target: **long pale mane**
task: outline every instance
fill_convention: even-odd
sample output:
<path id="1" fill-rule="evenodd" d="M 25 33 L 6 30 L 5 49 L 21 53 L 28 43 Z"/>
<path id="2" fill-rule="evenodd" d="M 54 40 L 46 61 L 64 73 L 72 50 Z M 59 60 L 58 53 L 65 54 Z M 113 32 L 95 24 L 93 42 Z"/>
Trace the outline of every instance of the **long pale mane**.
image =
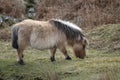
<path id="1" fill-rule="evenodd" d="M 54 23 L 55 27 L 56 27 L 63 32 L 64 32 L 68 40 L 69 39 L 79 39 L 77 38 L 82 39 L 84 35 L 82 33 L 82 29 L 76 25 L 70 22 L 61 20 L 59 19 L 51 19 L 53 20 L 49 20 L 52 21 Z"/>

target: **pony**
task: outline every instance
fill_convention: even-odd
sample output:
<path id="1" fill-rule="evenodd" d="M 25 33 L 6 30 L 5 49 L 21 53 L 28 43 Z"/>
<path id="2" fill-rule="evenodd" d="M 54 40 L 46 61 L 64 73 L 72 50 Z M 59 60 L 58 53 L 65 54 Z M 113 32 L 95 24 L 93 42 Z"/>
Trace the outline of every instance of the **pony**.
<path id="1" fill-rule="evenodd" d="M 83 35 L 82 30 L 81 28 L 74 24 L 70 22 L 59 19 L 51 19 L 47 21 L 41 21 L 29 19 L 27 19 L 13 25 L 12 28 L 12 47 L 16 49 L 17 50 L 18 58 L 18 63 L 22 65 L 23 63 L 24 65 L 23 56 L 23 52 L 28 45 L 29 45 L 33 48 L 41 50 L 49 49 L 51 54 L 50 59 L 52 62 L 55 61 L 55 55 L 57 47 L 61 52 L 62 52 L 65 57 L 66 60 L 71 60 L 71 58 L 68 54 L 66 48 L 67 45 L 71 46 L 73 49 L 75 56 L 80 58 L 83 59 L 85 58 L 86 54 L 86 50 L 87 40 L 85 36 Z"/>

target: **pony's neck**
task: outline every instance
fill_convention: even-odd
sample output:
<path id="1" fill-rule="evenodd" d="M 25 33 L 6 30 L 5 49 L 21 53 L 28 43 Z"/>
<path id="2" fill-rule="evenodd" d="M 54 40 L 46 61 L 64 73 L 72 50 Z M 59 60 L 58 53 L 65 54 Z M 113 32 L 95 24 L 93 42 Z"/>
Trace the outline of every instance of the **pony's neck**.
<path id="1" fill-rule="evenodd" d="M 51 20 L 52 22 L 55 26 L 56 28 L 57 26 L 57 29 L 64 33 L 66 36 L 67 40 L 72 40 L 76 39 L 80 36 L 83 36 L 80 28 L 74 24 L 71 23 L 66 21 L 55 19 L 56 20 L 53 19 Z"/>

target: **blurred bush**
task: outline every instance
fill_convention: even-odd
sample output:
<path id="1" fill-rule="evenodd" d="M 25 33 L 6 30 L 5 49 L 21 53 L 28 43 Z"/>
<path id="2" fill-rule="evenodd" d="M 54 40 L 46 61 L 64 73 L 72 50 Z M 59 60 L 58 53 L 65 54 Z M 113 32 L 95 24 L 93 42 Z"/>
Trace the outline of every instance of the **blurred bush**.
<path id="1" fill-rule="evenodd" d="M 36 4 L 37 14 L 36 19 L 43 20 L 47 20 L 53 18 L 58 18 L 71 21 L 79 25 L 81 25 L 85 27 L 93 27 L 98 25 L 107 24 L 120 23 L 120 0 L 35 0 Z"/>
<path id="2" fill-rule="evenodd" d="M 25 11 L 25 4 L 24 0 L 0 0 L 0 14 L 8 15 L 9 16 L 17 18 L 21 18 L 24 17 Z"/>
<path id="3" fill-rule="evenodd" d="M 43 20 L 48 20 L 52 18 L 59 18 L 61 19 L 70 21 L 80 26 L 86 27 L 89 28 L 89 27 L 92 28 L 95 26 L 106 24 L 109 24 L 120 23 L 120 0 L 0 0 L 0 14 L 11 16 L 17 18 L 25 18 L 23 17 L 29 18 L 29 15 L 30 15 L 30 18 L 32 14 L 28 14 L 32 11 L 29 9 L 31 8 L 35 10 L 32 10 L 33 14 L 32 19 Z"/>

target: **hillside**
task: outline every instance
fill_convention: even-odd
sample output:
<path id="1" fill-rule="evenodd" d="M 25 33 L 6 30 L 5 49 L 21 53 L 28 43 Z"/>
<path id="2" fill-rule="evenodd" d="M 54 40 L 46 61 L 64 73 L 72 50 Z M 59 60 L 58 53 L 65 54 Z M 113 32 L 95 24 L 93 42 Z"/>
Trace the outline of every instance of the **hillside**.
<path id="1" fill-rule="evenodd" d="M 67 49 L 69 53 L 73 60 L 69 61 L 64 60 L 63 55 L 58 51 L 57 50 L 56 58 L 56 62 L 50 62 L 49 58 L 48 51 L 42 51 L 30 48 L 27 48 L 24 53 L 25 57 L 24 56 L 25 63 L 26 64 L 22 66 L 17 64 L 16 59 L 16 51 L 11 47 L 11 43 L 8 41 L 0 41 L 0 80 L 119 80 L 120 78 L 120 55 L 119 51 L 120 51 L 119 47 L 120 45 L 120 36 L 119 38 L 120 30 L 120 24 L 108 24 L 110 25 L 106 25 L 100 26 L 91 30 L 86 30 L 86 35 L 89 41 L 89 46 L 87 49 L 87 56 L 85 59 L 81 59 L 75 58 L 76 57 L 72 54 L 72 50 L 69 48 Z M 110 54 L 103 54 L 107 52 L 108 53 L 109 52 Z"/>
<path id="2" fill-rule="evenodd" d="M 112 50 L 112 52 L 116 51 L 120 51 L 120 24 L 109 24 L 107 25 L 99 26 L 96 28 L 90 30 L 86 30 L 86 34 L 88 38 L 90 45 L 89 43 L 89 48 L 93 48 L 98 50 L 102 50 L 108 53 L 110 53 Z"/>

